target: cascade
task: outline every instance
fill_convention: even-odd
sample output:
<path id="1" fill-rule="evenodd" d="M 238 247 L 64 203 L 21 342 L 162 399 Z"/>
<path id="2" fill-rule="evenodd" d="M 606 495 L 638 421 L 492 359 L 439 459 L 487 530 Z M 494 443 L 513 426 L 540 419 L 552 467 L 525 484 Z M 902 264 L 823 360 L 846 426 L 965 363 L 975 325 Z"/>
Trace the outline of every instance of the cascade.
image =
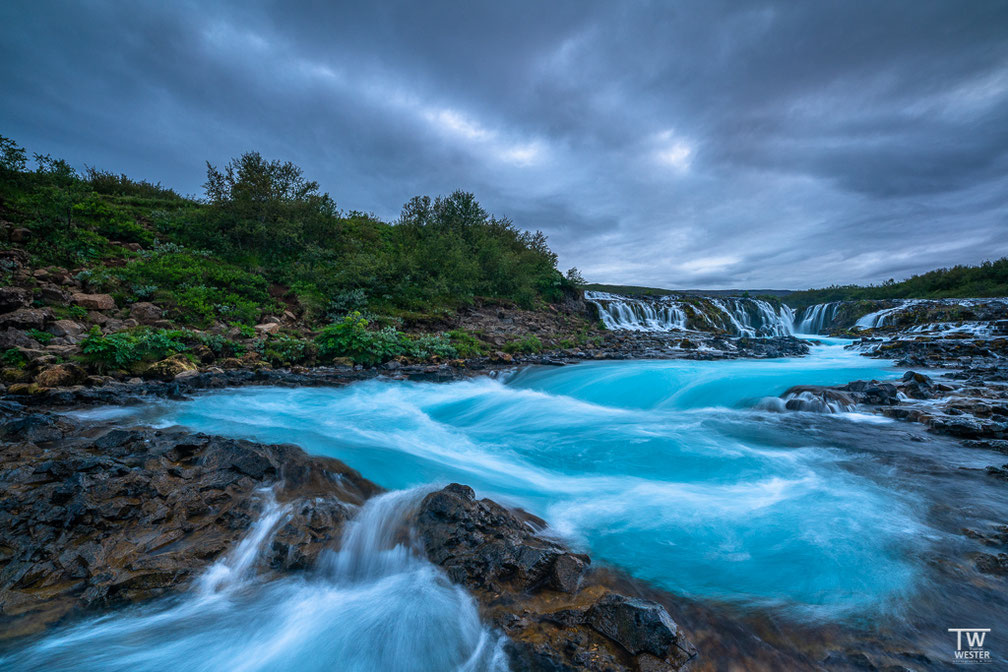
<path id="1" fill-rule="evenodd" d="M 503 636 L 483 625 L 474 600 L 460 587 L 452 584 L 443 572 L 409 548 L 408 516 L 430 487 L 389 492 L 369 499 L 345 525 L 339 551 L 324 551 L 313 572 L 270 580 L 255 571 L 256 565 L 269 550 L 273 533 L 290 514 L 290 507 L 277 504 L 268 492 L 262 513 L 243 541 L 230 554 L 209 568 L 190 591 L 181 596 L 140 605 L 133 609 L 85 620 L 56 631 L 18 651 L 0 655 L 0 668 L 6 671 L 71 670 L 78 672 L 149 672 L 171 670 L 269 672 L 325 672 L 334 669 L 356 672 L 377 670 L 475 672 L 504 672 L 508 669 Z"/>
<path id="2" fill-rule="evenodd" d="M 651 298 L 635 298 L 605 292 L 587 291 L 584 298 L 597 307 L 602 321 L 607 329 L 660 332 L 689 330 L 686 311 L 681 298 L 670 296 Z M 784 304 L 777 310 L 767 301 L 745 297 L 718 298 L 695 297 L 691 301 L 706 304 L 712 310 L 697 310 L 694 314 L 713 330 L 723 330 L 739 336 L 785 336 L 793 333 L 794 310 Z"/>
<path id="3" fill-rule="evenodd" d="M 802 311 L 800 320 L 796 318 L 794 329 L 797 333 L 810 334 L 824 334 L 828 333 L 836 316 L 837 310 L 843 302 L 837 301 L 827 303 L 817 304 L 807 307 Z"/>

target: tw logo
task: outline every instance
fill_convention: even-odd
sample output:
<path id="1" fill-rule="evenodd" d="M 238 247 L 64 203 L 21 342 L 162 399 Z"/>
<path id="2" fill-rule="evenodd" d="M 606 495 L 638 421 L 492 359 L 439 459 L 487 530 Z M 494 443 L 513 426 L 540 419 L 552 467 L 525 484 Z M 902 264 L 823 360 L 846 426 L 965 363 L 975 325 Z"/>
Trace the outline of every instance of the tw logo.
<path id="1" fill-rule="evenodd" d="M 988 628 L 949 628 L 948 631 L 957 633 L 957 645 L 955 653 L 956 662 L 990 662 L 990 652 L 983 648 L 986 635 L 992 630 Z"/>

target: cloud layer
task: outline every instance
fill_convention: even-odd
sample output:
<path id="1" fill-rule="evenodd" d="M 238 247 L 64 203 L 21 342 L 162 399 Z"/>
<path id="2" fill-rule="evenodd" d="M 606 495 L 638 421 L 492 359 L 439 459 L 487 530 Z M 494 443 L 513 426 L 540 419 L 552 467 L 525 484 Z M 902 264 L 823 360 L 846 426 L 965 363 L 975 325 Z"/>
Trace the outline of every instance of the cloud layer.
<path id="1" fill-rule="evenodd" d="M 298 163 L 347 209 L 365 210 L 393 220 L 408 197 L 465 188 L 493 212 L 547 233 L 564 266 L 577 265 L 591 281 L 671 287 L 802 288 L 840 282 L 874 282 L 956 263 L 971 263 L 1008 254 L 1008 2 L 890 2 L 639 3 L 539 2 L 481 3 L 41 3 L 17 0 L 0 5 L 0 132 L 37 151 L 161 182 L 199 194 L 206 159 L 218 164 L 248 149 Z"/>

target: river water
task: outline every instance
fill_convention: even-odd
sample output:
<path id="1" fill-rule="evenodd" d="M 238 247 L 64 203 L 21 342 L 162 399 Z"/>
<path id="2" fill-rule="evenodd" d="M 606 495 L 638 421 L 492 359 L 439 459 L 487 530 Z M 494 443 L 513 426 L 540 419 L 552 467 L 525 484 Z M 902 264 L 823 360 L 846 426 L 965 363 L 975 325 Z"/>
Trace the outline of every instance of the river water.
<path id="1" fill-rule="evenodd" d="M 775 360 L 590 362 L 574 366 L 529 368 L 499 379 L 481 378 L 445 384 L 374 380 L 336 388 L 244 388 L 140 410 L 137 420 L 269 442 L 295 443 L 312 453 L 337 457 L 386 488 L 398 491 L 361 513 L 358 532 L 367 528 L 370 542 L 347 542 L 324 571 L 260 585 L 247 577 L 193 595 L 84 624 L 48 637 L 9 661 L 13 669 L 316 669 L 306 661 L 345 661 L 339 669 L 495 670 L 502 667 L 499 641 L 480 623 L 471 600 L 407 550 L 380 543 L 382 525 L 421 489 L 454 481 L 470 484 L 480 495 L 523 508 L 548 520 L 552 532 L 603 562 L 682 596 L 771 613 L 802 623 L 840 623 L 870 631 L 885 622 L 937 656 L 946 645 L 948 627 L 984 627 L 1008 613 L 1003 597 L 972 574 L 962 559 L 979 546 L 959 532 L 964 525 L 979 529 L 1008 520 L 1008 495 L 980 471 L 999 457 L 925 434 L 918 426 L 857 413 L 771 412 L 760 401 L 798 384 L 839 384 L 858 379 L 898 377 L 902 371 L 844 349 L 842 341 L 827 339 L 807 357 Z M 117 667 L 102 657 L 110 648 L 132 663 Z M 450 643 L 439 659 L 430 648 L 430 640 Z M 380 568 L 356 574 L 346 568 L 361 565 Z M 378 661 L 359 652 L 377 650 L 387 657 Z M 29 661 L 46 660 L 50 666 L 33 668 Z"/>

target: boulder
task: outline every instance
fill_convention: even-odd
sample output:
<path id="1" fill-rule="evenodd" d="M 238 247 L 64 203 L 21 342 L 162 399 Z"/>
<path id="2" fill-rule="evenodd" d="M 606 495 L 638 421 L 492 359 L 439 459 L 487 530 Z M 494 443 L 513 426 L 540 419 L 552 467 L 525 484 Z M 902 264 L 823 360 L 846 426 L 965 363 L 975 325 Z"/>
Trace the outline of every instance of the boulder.
<path id="1" fill-rule="evenodd" d="M 107 294 L 95 294 L 75 293 L 71 296 L 71 300 L 77 305 L 90 310 L 101 311 L 115 310 L 116 306 L 115 302 L 112 296 Z"/>
<path id="2" fill-rule="evenodd" d="M 32 347 L 36 343 L 23 330 L 12 327 L 8 327 L 4 328 L 0 327 L 0 350 L 5 350 L 17 347 Z"/>
<path id="3" fill-rule="evenodd" d="M 64 387 L 76 384 L 82 381 L 86 376 L 85 371 L 76 365 L 68 364 L 59 364 L 45 369 L 35 377 L 35 381 L 39 386 L 46 387 Z"/>
<path id="4" fill-rule="evenodd" d="M 162 318 L 163 314 L 163 310 L 155 304 L 148 302 L 137 302 L 130 308 L 130 316 L 141 324 L 151 324 Z"/>
<path id="5" fill-rule="evenodd" d="M 39 294 L 42 300 L 49 304 L 60 305 L 64 305 L 68 303 L 70 298 L 70 293 L 56 285 L 45 285 L 39 288 Z"/>
<path id="6" fill-rule="evenodd" d="M 273 322 L 266 323 L 255 325 L 254 329 L 259 336 L 272 335 L 279 333 L 281 326 L 280 324 Z"/>
<path id="7" fill-rule="evenodd" d="M 0 640 L 37 631 L 69 613 L 110 609 L 188 587 L 211 563 L 238 544 L 265 509 L 272 506 L 264 488 L 274 484 L 277 501 L 291 510 L 256 570 L 308 567 L 332 540 L 339 539 L 344 522 L 363 501 L 377 492 L 378 488 L 335 459 L 310 457 L 294 446 L 270 446 L 178 431 L 116 429 L 94 438 L 78 432 L 65 417 L 36 413 L 0 423 L 0 481 L 4 484 L 2 528 L 4 571 L 0 581 Z"/>
<path id="8" fill-rule="evenodd" d="M 27 289 L 19 287 L 8 286 L 6 287 L 0 287 L 0 313 L 5 313 L 13 311 L 17 309 L 29 306 L 31 302 L 31 292 Z"/>
<path id="9" fill-rule="evenodd" d="M 158 378 L 164 380 L 171 380 L 180 374 L 187 371 L 194 371 L 198 368 L 184 355 L 180 354 L 176 354 L 163 360 L 153 363 L 143 374 L 149 378 Z"/>
<path id="10" fill-rule="evenodd" d="M 58 337 L 75 337 L 81 335 L 85 330 L 84 326 L 78 323 L 68 319 L 62 319 L 54 322 L 48 329 L 49 332 Z"/>
<path id="11" fill-rule="evenodd" d="M 509 510 L 487 499 L 478 500 L 470 487 L 452 483 L 441 490 L 428 494 L 420 503 L 412 521 L 416 537 L 429 560 L 442 567 L 451 579 L 469 589 L 482 605 L 489 619 L 511 638 L 507 650 L 513 670 L 604 670 L 615 672 L 634 670 L 680 670 L 696 653 L 663 606 L 653 601 L 623 595 L 586 571 L 590 559 L 538 534 L 546 523 L 523 512 Z"/>
<path id="12" fill-rule="evenodd" d="M 0 316 L 0 328 L 5 327 L 11 327 L 19 329 L 41 329 L 44 325 L 46 321 L 52 319 L 52 312 L 47 308 L 40 309 L 26 308 L 21 308 Z"/>
<path id="13" fill-rule="evenodd" d="M 609 594 L 602 598 L 589 609 L 586 615 L 587 621 L 596 630 L 618 643 L 631 654 L 649 653 L 655 656 L 664 657 L 677 641 L 678 628 L 663 606 L 650 601 L 613 594 Z"/>

